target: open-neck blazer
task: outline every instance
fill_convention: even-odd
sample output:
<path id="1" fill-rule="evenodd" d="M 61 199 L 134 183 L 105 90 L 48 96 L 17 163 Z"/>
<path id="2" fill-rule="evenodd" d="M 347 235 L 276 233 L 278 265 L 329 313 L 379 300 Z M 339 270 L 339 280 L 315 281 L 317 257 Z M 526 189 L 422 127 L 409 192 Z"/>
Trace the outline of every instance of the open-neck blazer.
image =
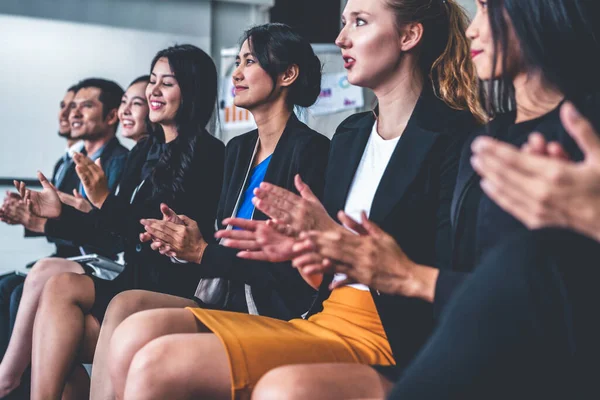
<path id="1" fill-rule="evenodd" d="M 204 253 L 200 266 L 203 276 L 209 278 L 214 277 L 225 278 L 233 282 L 231 286 L 237 298 L 244 298 L 244 284 L 251 285 L 252 295 L 260 315 L 287 320 L 302 315 L 309 307 L 315 292 L 289 263 L 274 263 L 240 259 L 236 256 L 237 250 L 216 244 L 209 244 Z M 318 197 L 322 197 L 329 147 L 329 139 L 305 125 L 292 113 L 273 153 L 263 180 L 296 193 L 294 182 L 294 176 L 298 173 Z M 231 216 L 241 191 L 246 190 L 243 186 L 246 174 L 252 163 L 252 157 L 258 138 L 258 131 L 254 130 L 230 140 L 226 148 L 224 178 L 217 214 L 218 229 L 223 229 L 222 220 Z M 267 220 L 268 216 L 256 209 L 253 215 L 253 220 Z"/>
<path id="2" fill-rule="evenodd" d="M 378 186 L 372 203 L 369 218 L 396 240 L 410 259 L 420 264 L 431 265 L 443 269 L 448 268 L 451 260 L 451 240 L 450 205 L 455 184 L 460 150 L 465 139 L 474 128 L 475 122 L 470 112 L 452 110 L 429 90 L 424 90 L 395 149 Z M 332 140 L 323 204 L 334 219 L 338 211 L 344 209 L 349 191 L 375 121 L 375 115 L 372 111 L 351 116 L 339 126 Z M 423 302 L 398 296 L 384 295 L 372 290 L 372 294 L 397 363 L 404 364 L 403 358 L 411 358 L 423 342 L 432 326 L 431 306 Z M 330 294 L 328 286 L 333 276 L 325 276 L 309 315 L 322 311 L 322 303 Z"/>
<path id="3" fill-rule="evenodd" d="M 183 191 L 173 196 L 159 191 L 155 192 L 151 179 L 147 178 L 141 186 L 143 180 L 142 169 L 151 148 L 159 140 L 152 136 L 140 140 L 130 153 L 118 193 L 110 193 L 101 208 L 86 214 L 64 204 L 60 218 L 47 221 L 46 233 L 55 236 L 72 240 L 79 244 L 102 244 L 116 240 L 121 241 L 126 263 L 125 269 L 113 282 L 123 288 L 151 290 L 191 298 L 196 286 L 197 271 L 186 264 L 173 264 L 169 258 L 151 249 L 149 243 L 140 243 L 139 234 L 145 231 L 139 220 L 143 218 L 162 219 L 160 204 L 165 202 L 179 214 L 184 214 L 197 221 L 202 235 L 210 241 L 214 235 L 214 222 L 220 188 L 223 176 L 224 144 L 204 130 L 198 134 L 192 159 L 183 179 Z"/>
<path id="4" fill-rule="evenodd" d="M 523 224 L 502 209 L 483 192 L 479 201 L 475 226 L 470 227 L 460 226 L 459 216 L 466 211 L 464 200 L 471 189 L 476 189 L 480 182 L 480 178 L 473 169 L 470 160 L 472 156 L 471 143 L 477 136 L 488 135 L 518 147 L 527 142 L 530 132 L 540 132 L 548 142 L 553 141 L 560 143 L 574 161 L 583 160 L 583 154 L 571 136 L 566 132 L 560 120 L 559 107 L 556 109 L 541 117 L 518 124 L 525 126 L 515 131 L 513 128 L 516 115 L 514 111 L 499 115 L 487 125 L 475 131 L 465 144 L 462 151 L 454 197 L 452 202 L 451 213 L 453 224 L 454 246 L 452 268 L 440 272 L 436 285 L 434 301 L 434 317 L 437 319 L 454 292 L 470 274 L 476 265 L 458 265 L 457 260 L 464 258 L 458 255 L 461 234 L 466 229 L 474 229 L 478 245 L 471 248 L 477 253 L 472 258 L 475 264 L 482 258 L 484 254 L 506 238 L 528 229 Z M 587 116 L 595 127 L 600 130 L 600 94 L 592 94 L 579 101 L 572 99 L 583 114 Z"/>

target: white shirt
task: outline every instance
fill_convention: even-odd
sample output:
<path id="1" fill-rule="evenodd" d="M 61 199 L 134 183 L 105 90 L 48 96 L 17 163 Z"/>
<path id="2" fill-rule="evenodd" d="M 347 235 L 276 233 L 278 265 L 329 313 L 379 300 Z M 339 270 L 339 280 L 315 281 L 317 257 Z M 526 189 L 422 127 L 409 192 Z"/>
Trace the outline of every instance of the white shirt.
<path id="1" fill-rule="evenodd" d="M 353 180 L 346 202 L 344 211 L 351 217 L 360 222 L 360 215 L 363 210 L 369 216 L 374 197 L 382 177 L 401 136 L 388 140 L 383 139 L 377 132 L 377 122 L 375 122 Z M 358 284 L 353 284 L 348 286 L 361 290 L 370 290 L 366 285 Z M 346 278 L 346 274 L 336 273 L 334 277 L 334 281 L 339 281 Z"/>

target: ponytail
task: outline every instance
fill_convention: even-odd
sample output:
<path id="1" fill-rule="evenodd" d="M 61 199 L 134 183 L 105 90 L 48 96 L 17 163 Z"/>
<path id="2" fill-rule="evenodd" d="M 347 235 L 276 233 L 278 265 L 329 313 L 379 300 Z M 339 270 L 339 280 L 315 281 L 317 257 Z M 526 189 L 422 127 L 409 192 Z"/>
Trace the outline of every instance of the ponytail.
<path id="1" fill-rule="evenodd" d="M 466 35 L 468 20 L 466 12 L 455 0 L 387 0 L 387 4 L 396 15 L 398 28 L 411 23 L 421 23 L 423 27 L 423 34 L 419 47 L 419 67 L 424 76 L 428 76 L 437 96 L 453 109 L 468 110 L 482 123 L 488 118 L 480 104 L 479 83 L 470 55 L 470 45 Z"/>

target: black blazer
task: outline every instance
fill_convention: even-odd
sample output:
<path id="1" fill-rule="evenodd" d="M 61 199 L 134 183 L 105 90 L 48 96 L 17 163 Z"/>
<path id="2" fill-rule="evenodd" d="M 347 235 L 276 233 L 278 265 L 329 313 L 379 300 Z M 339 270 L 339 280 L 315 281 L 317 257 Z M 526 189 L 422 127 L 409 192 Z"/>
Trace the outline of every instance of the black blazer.
<path id="1" fill-rule="evenodd" d="M 376 192 L 370 212 L 370 219 L 395 238 L 407 255 L 416 262 L 444 269 L 450 265 L 451 245 L 450 206 L 456 178 L 460 149 L 466 137 L 476 124 L 470 113 L 451 109 L 426 89 L 419 99 L 407 126 L 394 151 Z M 346 199 L 375 120 L 372 111 L 351 116 L 339 126 L 331 144 L 330 159 L 326 177 L 324 203 L 332 218 L 345 207 Z M 372 290 L 372 294 L 398 365 L 404 365 L 422 344 L 432 326 L 431 305 L 412 299 L 382 294 Z M 308 315 L 322 311 L 322 303 L 330 294 L 328 286 L 333 276 L 326 276 L 319 290 L 319 294 Z"/>
<path id="2" fill-rule="evenodd" d="M 455 242 L 452 269 L 441 271 L 436 284 L 436 290 L 434 304 L 434 315 L 436 319 L 456 289 L 475 267 L 477 263 L 487 252 L 506 238 L 528 229 L 512 216 L 504 211 L 483 193 L 480 198 L 477 216 L 477 223 L 475 227 L 464 227 L 457 223 L 461 214 L 465 212 L 464 200 L 470 190 L 477 190 L 480 179 L 471 166 L 470 159 L 472 155 L 471 144 L 474 139 L 481 135 L 489 135 L 519 147 L 526 142 L 531 132 L 539 132 L 549 141 L 558 141 L 576 162 L 584 158 L 580 150 L 569 134 L 564 129 L 560 121 L 559 108 L 546 115 L 526 123 L 526 129 L 513 129 L 516 112 L 510 112 L 497 117 L 485 127 L 477 130 L 464 146 L 461 157 L 458 177 L 451 209 Z M 475 229 L 475 235 L 469 235 L 477 237 L 477 245 L 473 247 L 476 254 L 471 258 L 475 260 L 474 265 L 457 265 L 456 260 L 465 258 L 458 251 L 459 237 L 464 235 L 464 229 Z M 584 115 L 588 116 L 596 128 L 600 128 L 600 96 L 595 94 L 576 102 Z"/>
<path id="3" fill-rule="evenodd" d="M 126 268 L 115 280 L 123 287 L 157 291 L 184 297 L 192 297 L 199 279 L 198 270 L 186 264 L 173 264 L 169 258 L 151 250 L 149 244 L 140 243 L 139 236 L 144 230 L 139 221 L 143 218 L 161 219 L 160 204 L 165 201 L 178 213 L 187 215 L 197 221 L 203 235 L 210 240 L 214 235 L 214 221 L 223 171 L 224 144 L 204 130 L 196 140 L 195 151 L 189 168 L 184 176 L 184 192 L 176 195 L 175 200 L 171 200 L 171 196 L 159 192 L 154 194 L 151 180 L 147 178 L 131 202 L 132 195 L 142 181 L 141 172 L 149 150 L 158 139 L 151 137 L 140 140 L 132 150 L 128 159 L 118 194 L 110 194 L 101 208 L 86 215 L 70 207 L 64 207 L 60 218 L 56 220 L 49 220 L 46 226 L 46 234 L 68 238 L 80 243 L 103 245 L 108 241 L 113 241 L 115 237 L 121 240 L 125 254 Z"/>
<path id="4" fill-rule="evenodd" d="M 109 180 L 113 185 L 108 189 L 115 190 L 121 179 L 129 150 L 121 144 L 117 138 L 113 137 L 106 145 L 102 153 L 102 167 L 105 173 L 111 176 Z M 79 189 L 80 181 L 75 169 L 75 163 L 69 159 L 69 164 L 66 168 L 62 181 L 57 185 L 57 189 L 70 195 L 74 189 Z M 79 246 L 75 245 L 72 241 L 64 240 L 58 238 L 47 236 L 47 240 L 56 245 L 55 257 L 71 257 L 81 255 Z M 87 253 L 94 252 L 108 257 L 112 257 L 118 252 L 114 245 L 111 245 L 106 248 L 101 248 L 89 246 L 84 246 Z M 56 184 L 56 174 L 64 161 L 61 157 L 54 166 L 51 183 Z M 26 230 L 25 236 L 43 236 L 43 234 L 32 233 Z"/>
<path id="5" fill-rule="evenodd" d="M 227 248 L 214 243 L 206 247 L 200 267 L 204 277 L 221 277 L 232 281 L 232 296 L 244 299 L 244 285 L 249 283 L 259 314 L 286 320 L 298 317 L 307 310 L 314 295 L 314 289 L 305 282 L 296 269 L 292 268 L 290 263 L 274 263 L 245 260 L 236 257 L 238 250 Z M 301 122 L 292 114 L 276 147 L 263 180 L 297 193 L 294 184 L 294 176 L 298 173 L 318 197 L 322 196 L 329 143 L 328 138 L 311 129 Z M 252 161 L 252 156 L 258 137 L 258 131 L 255 130 L 232 139 L 227 145 L 225 160 L 225 175 L 217 215 L 218 229 L 226 229 L 222 224 L 223 219 L 231 216 L 243 184 L 246 173 Z M 267 220 L 267 216 L 258 210 L 254 211 L 253 220 Z M 233 311 L 245 311 L 237 309 Z"/>

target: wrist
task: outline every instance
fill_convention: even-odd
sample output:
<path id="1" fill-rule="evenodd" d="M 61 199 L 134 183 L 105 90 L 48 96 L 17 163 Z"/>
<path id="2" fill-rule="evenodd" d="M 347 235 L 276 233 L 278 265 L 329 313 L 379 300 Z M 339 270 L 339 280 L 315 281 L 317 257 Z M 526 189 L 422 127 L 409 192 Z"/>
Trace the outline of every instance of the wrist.
<path id="1" fill-rule="evenodd" d="M 432 303 L 434 303 L 436 282 L 439 275 L 439 269 L 423 265 L 415 264 L 411 269 L 408 286 L 408 293 L 404 293 L 409 297 L 417 298 Z"/>
<path id="2" fill-rule="evenodd" d="M 108 197 L 110 192 L 106 191 L 104 192 L 98 196 L 98 198 L 93 204 L 96 208 L 101 209 L 104 203 Z"/>
<path id="3" fill-rule="evenodd" d="M 195 263 L 200 264 L 202 260 L 204 253 L 208 245 L 206 241 L 202 239 L 199 244 L 196 253 L 196 258 L 194 261 Z"/>

